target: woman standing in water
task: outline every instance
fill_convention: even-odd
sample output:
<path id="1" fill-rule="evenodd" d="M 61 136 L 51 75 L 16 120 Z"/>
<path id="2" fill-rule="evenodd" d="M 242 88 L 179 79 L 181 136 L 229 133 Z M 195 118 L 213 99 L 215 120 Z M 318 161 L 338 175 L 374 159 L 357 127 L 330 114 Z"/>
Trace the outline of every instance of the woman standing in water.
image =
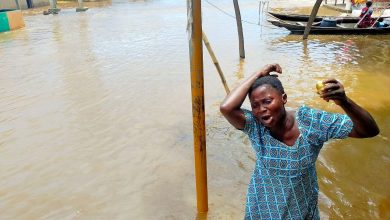
<path id="1" fill-rule="evenodd" d="M 285 107 L 287 96 L 281 83 L 277 77 L 269 75 L 273 72 L 282 73 L 281 67 L 277 64 L 270 64 L 252 75 L 242 83 L 227 96 L 220 106 L 220 110 L 226 119 L 235 127 L 248 135 L 257 156 L 256 164 L 248 188 L 246 206 L 245 219 L 319 219 L 319 212 L 317 204 L 318 198 L 318 186 L 315 162 L 322 146 L 328 139 L 339 139 L 348 137 L 363 138 L 376 136 L 379 132 L 376 122 L 369 113 L 346 96 L 343 85 L 335 79 L 325 80 L 320 95 L 326 101 L 332 100 L 344 110 L 347 115 L 331 113 L 302 106 L 295 111 L 286 111 Z M 247 110 L 240 108 L 248 94 L 252 110 Z"/>

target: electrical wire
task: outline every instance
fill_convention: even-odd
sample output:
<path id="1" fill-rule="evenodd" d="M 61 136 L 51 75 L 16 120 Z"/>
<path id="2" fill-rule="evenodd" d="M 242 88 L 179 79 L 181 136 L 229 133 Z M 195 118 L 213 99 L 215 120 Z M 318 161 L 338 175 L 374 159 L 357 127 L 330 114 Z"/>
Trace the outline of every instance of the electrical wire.
<path id="1" fill-rule="evenodd" d="M 214 4 L 208 1 L 209 0 L 203 0 L 206 2 L 210 5 L 218 10 L 224 14 L 232 18 L 236 19 L 236 16 L 233 15 L 225 11 Z M 241 19 L 242 22 L 253 25 L 260 26 L 265 26 L 269 28 L 275 29 L 279 29 L 280 28 L 276 27 L 273 26 L 256 23 L 249 21 Z"/>

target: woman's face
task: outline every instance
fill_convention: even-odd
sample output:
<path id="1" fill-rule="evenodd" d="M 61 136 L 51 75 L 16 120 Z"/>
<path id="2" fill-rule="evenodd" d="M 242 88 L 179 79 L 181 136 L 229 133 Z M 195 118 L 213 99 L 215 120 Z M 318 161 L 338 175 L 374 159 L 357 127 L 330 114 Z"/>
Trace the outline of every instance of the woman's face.
<path id="1" fill-rule="evenodd" d="M 269 85 L 262 85 L 253 90 L 249 98 L 252 108 L 252 112 L 259 122 L 265 126 L 271 128 L 278 124 L 279 121 L 283 118 L 285 114 L 285 110 L 284 105 L 287 101 L 287 94 L 282 94 L 276 89 Z"/>

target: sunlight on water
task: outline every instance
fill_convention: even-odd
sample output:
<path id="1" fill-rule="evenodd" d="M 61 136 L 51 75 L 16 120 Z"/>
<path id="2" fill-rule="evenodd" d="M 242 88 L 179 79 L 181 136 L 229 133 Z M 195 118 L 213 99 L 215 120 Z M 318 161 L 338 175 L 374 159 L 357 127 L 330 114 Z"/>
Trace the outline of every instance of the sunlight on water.
<path id="1" fill-rule="evenodd" d="M 204 55 L 208 165 L 209 215 L 197 215 L 192 141 L 192 124 L 186 7 L 185 1 L 135 1 L 113 0 L 108 2 L 85 3 L 91 9 L 84 13 L 74 13 L 75 4 L 61 2 L 62 11 L 56 16 L 41 14 L 48 7 L 25 11 L 26 28 L 0 34 L 0 121 L 0 219 L 239 219 L 243 217 L 246 189 L 254 164 L 255 156 L 245 135 L 231 127 L 219 113 L 219 104 L 226 94 L 206 49 Z M 267 25 L 258 27 L 258 1 L 240 1 L 242 18 L 247 21 L 244 25 L 246 60 L 238 59 L 238 46 L 235 20 L 203 1 L 203 29 L 207 35 L 231 89 L 253 72 L 267 63 L 280 63 L 284 71 L 280 77 L 288 95 L 288 109 L 304 104 L 331 111 L 341 111 L 335 104 L 323 102 L 315 92 L 315 83 L 326 78 L 337 78 L 343 82 L 349 96 L 370 111 L 379 123 L 381 134 L 373 139 L 332 141 L 323 148 L 317 163 L 320 188 L 320 208 L 323 219 L 385 219 L 389 217 L 390 203 L 389 175 L 390 165 L 390 114 L 390 77 L 388 73 L 390 66 L 390 40 L 385 36 L 310 36 L 308 42 L 303 42 L 300 36 L 290 36 L 286 30 Z M 307 13 L 312 1 L 285 1 L 272 1 L 270 6 L 286 12 Z M 229 14 L 234 14 L 234 8 L 229 0 L 208 0 Z M 335 13 L 324 10 L 319 13 Z"/>

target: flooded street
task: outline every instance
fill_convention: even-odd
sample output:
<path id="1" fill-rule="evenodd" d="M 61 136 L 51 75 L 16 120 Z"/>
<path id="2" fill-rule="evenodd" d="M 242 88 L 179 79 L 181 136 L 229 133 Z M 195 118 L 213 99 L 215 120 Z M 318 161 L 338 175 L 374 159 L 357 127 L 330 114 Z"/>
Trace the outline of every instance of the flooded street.
<path id="1" fill-rule="evenodd" d="M 77 14 L 74 7 L 68 5 L 57 15 L 44 16 L 41 9 L 24 12 L 26 28 L 0 34 L 0 219 L 243 219 L 246 190 L 254 164 L 255 156 L 245 135 L 228 124 L 219 112 L 219 105 L 226 94 L 211 59 L 204 48 L 209 208 L 208 216 L 197 216 L 194 171 L 191 100 L 186 1 L 162 0 L 140 1 L 112 0 L 112 2 L 88 3 L 89 11 Z M 324 102 L 315 92 L 316 81 L 334 77 L 342 81 L 349 96 L 373 115 L 381 130 L 381 135 L 371 139 L 351 139 L 329 142 L 322 148 L 317 164 L 320 193 L 319 205 L 322 219 L 390 219 L 390 73 L 390 36 L 310 36 L 306 43 L 298 36 L 289 35 L 287 31 L 270 25 L 258 26 L 258 1 L 240 0 L 245 42 L 246 59 L 240 62 L 235 19 L 221 12 L 235 13 L 230 0 L 208 0 L 220 9 L 203 1 L 203 28 L 219 61 L 231 89 L 254 71 L 269 63 L 280 63 L 284 71 L 280 78 L 288 95 L 288 108 L 295 108 L 303 104 L 331 111 L 342 112 L 335 104 Z M 269 7 L 284 8 L 290 12 L 307 12 L 314 1 L 300 1 L 274 0 Z M 334 11 L 319 11 L 328 14 Z"/>

